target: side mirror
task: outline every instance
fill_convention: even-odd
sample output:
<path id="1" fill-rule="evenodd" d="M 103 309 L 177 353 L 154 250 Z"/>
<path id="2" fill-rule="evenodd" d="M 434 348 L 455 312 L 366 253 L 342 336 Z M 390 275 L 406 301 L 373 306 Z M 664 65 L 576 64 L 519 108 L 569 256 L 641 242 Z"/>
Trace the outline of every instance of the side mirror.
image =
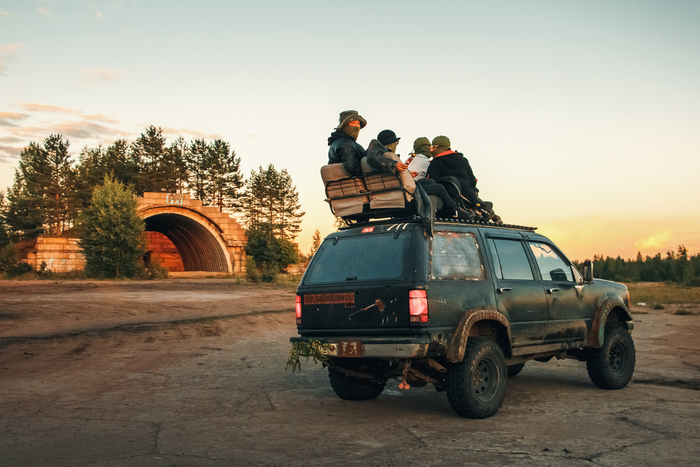
<path id="1" fill-rule="evenodd" d="M 593 282 L 593 263 L 589 260 L 585 260 L 583 264 L 583 274 L 584 282 L 591 283 Z"/>

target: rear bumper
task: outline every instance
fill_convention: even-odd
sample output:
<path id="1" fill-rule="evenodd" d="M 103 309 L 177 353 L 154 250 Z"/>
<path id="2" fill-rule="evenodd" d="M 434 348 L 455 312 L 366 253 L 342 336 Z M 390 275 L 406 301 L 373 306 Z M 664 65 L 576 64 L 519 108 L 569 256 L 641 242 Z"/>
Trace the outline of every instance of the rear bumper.
<path id="1" fill-rule="evenodd" d="M 368 337 L 361 338 L 353 336 L 345 337 L 291 337 L 290 342 L 307 342 L 312 340 L 332 345 L 332 349 L 325 352 L 327 356 L 338 357 L 387 358 L 422 358 L 426 356 L 431 342 L 429 337 L 388 338 Z"/>

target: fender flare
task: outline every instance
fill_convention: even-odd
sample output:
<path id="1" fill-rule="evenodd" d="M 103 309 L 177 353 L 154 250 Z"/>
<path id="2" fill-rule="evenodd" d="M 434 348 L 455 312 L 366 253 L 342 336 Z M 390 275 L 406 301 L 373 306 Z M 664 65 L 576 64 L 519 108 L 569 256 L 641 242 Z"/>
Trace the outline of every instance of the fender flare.
<path id="1" fill-rule="evenodd" d="M 585 345 L 588 347 L 600 348 L 603 344 L 604 340 L 605 324 L 610 313 L 615 308 L 620 308 L 625 312 L 626 320 L 631 321 L 633 319 L 628 308 L 625 304 L 623 299 L 618 295 L 611 293 L 601 297 L 589 332 L 586 339 Z"/>
<path id="2" fill-rule="evenodd" d="M 493 308 L 480 308 L 467 311 L 458 325 L 454 335 L 447 347 L 447 360 L 453 363 L 458 363 L 463 359 L 467 342 L 472 326 L 478 322 L 486 320 L 493 321 L 497 321 L 505 327 L 507 334 L 509 348 L 503 353 L 510 353 L 511 333 L 510 326 L 508 320 L 504 315 Z"/>

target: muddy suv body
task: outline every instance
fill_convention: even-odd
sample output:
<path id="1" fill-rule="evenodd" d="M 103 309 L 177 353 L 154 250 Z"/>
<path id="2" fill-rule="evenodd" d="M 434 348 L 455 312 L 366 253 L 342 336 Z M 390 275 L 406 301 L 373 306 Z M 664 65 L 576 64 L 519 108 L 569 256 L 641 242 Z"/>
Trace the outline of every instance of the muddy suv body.
<path id="1" fill-rule="evenodd" d="M 629 309 L 629 297 L 625 285 L 592 278 L 590 269 L 584 278 L 552 241 L 528 227 L 485 225 L 436 220 L 431 236 L 421 222 L 393 220 L 352 226 L 327 236 L 303 276 L 297 291 L 297 324 L 299 336 L 291 341 L 319 341 L 328 356 L 330 382 L 339 397 L 357 401 L 377 397 L 390 377 L 400 379 L 402 389 L 429 384 L 446 391 L 452 407 L 462 416 L 480 418 L 495 414 L 503 401 L 508 376 L 515 376 L 527 360 L 547 361 L 553 357 L 586 360 L 591 380 L 600 387 L 610 389 L 625 387 L 634 371 L 634 345 L 630 336 L 633 325 Z"/>

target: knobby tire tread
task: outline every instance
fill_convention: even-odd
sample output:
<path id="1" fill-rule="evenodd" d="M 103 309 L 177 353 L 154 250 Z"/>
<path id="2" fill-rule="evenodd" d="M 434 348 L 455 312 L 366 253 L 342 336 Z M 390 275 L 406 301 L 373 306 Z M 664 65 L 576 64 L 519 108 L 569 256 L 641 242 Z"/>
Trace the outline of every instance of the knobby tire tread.
<path id="1" fill-rule="evenodd" d="M 633 341 L 627 330 L 622 325 L 608 325 L 605 327 L 604 342 L 602 348 L 593 350 L 586 363 L 588 374 L 592 382 L 598 387 L 602 389 L 620 389 L 626 386 L 631 379 L 636 361 L 635 349 Z M 626 342 L 629 360 L 626 365 L 631 366 L 628 370 L 629 375 L 621 378 L 612 374 L 609 363 L 610 341 L 619 336 Z"/>

